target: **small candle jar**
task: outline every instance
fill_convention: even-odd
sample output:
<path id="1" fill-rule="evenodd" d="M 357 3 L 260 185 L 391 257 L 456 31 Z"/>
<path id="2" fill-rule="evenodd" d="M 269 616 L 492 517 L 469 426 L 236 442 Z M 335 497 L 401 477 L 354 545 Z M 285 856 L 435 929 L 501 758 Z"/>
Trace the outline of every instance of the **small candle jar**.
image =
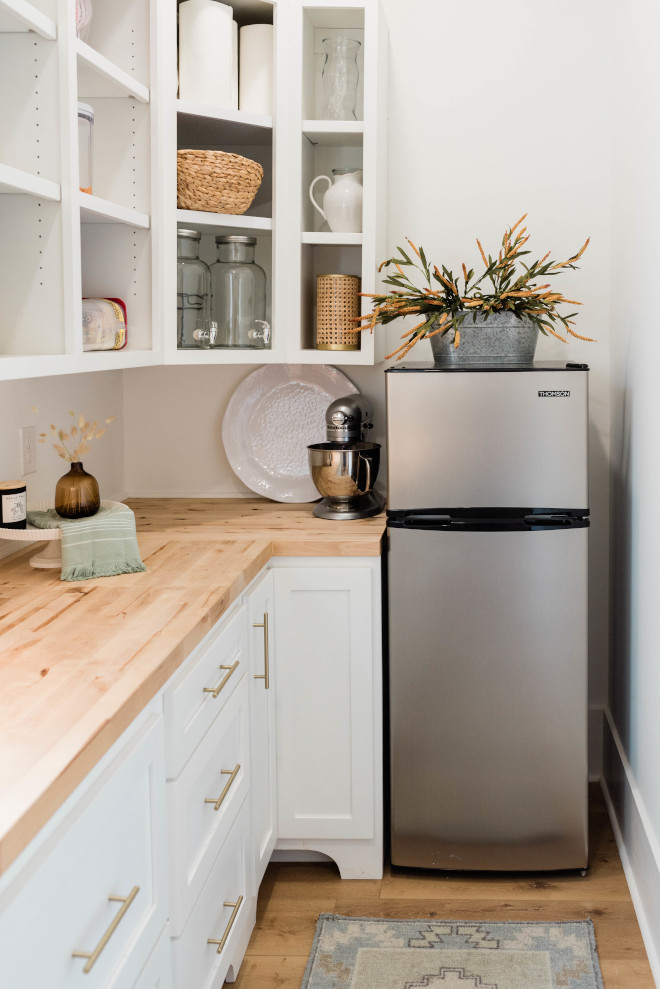
<path id="1" fill-rule="evenodd" d="M 0 482 L 0 528 L 13 528 L 26 529 L 26 485 L 19 481 Z"/>
<path id="2" fill-rule="evenodd" d="M 94 111 L 92 107 L 79 101 L 78 106 L 78 135 L 79 157 L 79 187 L 81 191 L 92 194 L 92 170 Z"/>

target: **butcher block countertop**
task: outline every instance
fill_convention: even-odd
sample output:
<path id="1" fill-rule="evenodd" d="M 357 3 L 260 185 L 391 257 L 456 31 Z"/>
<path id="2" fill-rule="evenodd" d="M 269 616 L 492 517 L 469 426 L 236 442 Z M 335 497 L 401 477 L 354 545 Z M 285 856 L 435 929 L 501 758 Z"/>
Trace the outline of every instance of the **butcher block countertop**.
<path id="1" fill-rule="evenodd" d="M 74 582 L 61 582 L 59 570 L 36 570 L 27 563 L 39 544 L 34 543 L 0 562 L 0 874 L 18 855 L 271 558 L 275 556 L 379 556 L 386 524 L 383 514 L 370 519 L 337 522 L 315 519 L 311 505 L 288 505 L 253 498 L 245 499 L 127 499 L 136 516 L 140 552 L 147 572 Z"/>

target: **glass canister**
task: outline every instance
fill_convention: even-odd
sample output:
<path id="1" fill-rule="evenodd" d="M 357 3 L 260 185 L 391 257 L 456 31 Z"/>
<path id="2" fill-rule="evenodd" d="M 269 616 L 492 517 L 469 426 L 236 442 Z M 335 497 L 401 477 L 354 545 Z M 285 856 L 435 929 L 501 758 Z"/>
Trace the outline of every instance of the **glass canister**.
<path id="1" fill-rule="evenodd" d="M 210 268 L 199 256 L 201 233 L 195 230 L 177 229 L 177 348 L 200 348 L 200 343 L 194 332 L 210 319 Z"/>
<path id="2" fill-rule="evenodd" d="M 91 194 L 92 190 L 93 133 L 94 125 L 94 109 L 86 103 L 78 102 L 78 137 L 79 159 L 79 187 L 81 191 Z"/>
<path id="3" fill-rule="evenodd" d="M 360 42 L 343 37 L 324 38 L 322 44 L 325 55 L 322 75 L 324 99 L 321 119 L 330 120 L 356 120 L 357 89 L 359 76 L 357 56 L 361 46 Z"/>
<path id="4" fill-rule="evenodd" d="M 254 260 L 256 238 L 242 235 L 220 235 L 215 238 L 218 259 L 211 266 L 211 318 L 217 323 L 218 329 L 215 347 L 263 349 L 270 344 L 270 327 L 266 319 L 266 273 Z"/>

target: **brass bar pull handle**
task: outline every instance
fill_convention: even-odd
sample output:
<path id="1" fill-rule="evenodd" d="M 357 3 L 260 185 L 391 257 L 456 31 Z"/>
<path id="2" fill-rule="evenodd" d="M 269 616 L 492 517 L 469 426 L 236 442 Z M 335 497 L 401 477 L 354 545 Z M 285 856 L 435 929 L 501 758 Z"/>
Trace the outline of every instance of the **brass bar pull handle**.
<path id="1" fill-rule="evenodd" d="M 222 769 L 220 773 L 231 776 L 227 782 L 220 795 L 217 799 L 213 798 L 206 798 L 204 803 L 210 803 L 214 805 L 214 809 L 215 811 L 219 810 L 221 805 L 225 798 L 241 767 L 238 763 L 233 770 Z"/>
<path id="2" fill-rule="evenodd" d="M 265 689 L 269 690 L 269 646 L 268 623 L 268 613 L 265 612 L 263 618 L 264 619 L 262 623 L 253 623 L 253 628 L 263 628 L 264 632 L 264 665 L 265 673 L 262 675 L 254 675 L 254 679 L 263 679 Z"/>
<path id="3" fill-rule="evenodd" d="M 224 902 L 224 907 L 233 907 L 232 913 L 221 939 L 207 939 L 207 943 L 217 945 L 217 954 L 221 953 L 235 920 L 243 900 L 243 896 L 239 895 L 238 900 L 234 903 L 228 902 Z"/>
<path id="4" fill-rule="evenodd" d="M 134 886 L 127 897 L 113 896 L 108 897 L 109 901 L 114 901 L 122 903 L 121 908 L 103 935 L 97 946 L 92 952 L 72 951 L 72 957 L 82 958 L 86 958 L 87 962 L 83 968 L 83 973 L 86 974 L 90 972 L 96 962 L 135 898 L 139 890 L 139 886 Z"/>
<path id="5" fill-rule="evenodd" d="M 219 694 L 225 686 L 228 681 L 239 665 L 239 660 L 237 660 L 230 666 L 220 664 L 219 669 L 228 671 L 219 684 L 214 688 L 206 687 L 202 688 L 204 692 L 211 693 L 214 698 L 217 698 Z"/>

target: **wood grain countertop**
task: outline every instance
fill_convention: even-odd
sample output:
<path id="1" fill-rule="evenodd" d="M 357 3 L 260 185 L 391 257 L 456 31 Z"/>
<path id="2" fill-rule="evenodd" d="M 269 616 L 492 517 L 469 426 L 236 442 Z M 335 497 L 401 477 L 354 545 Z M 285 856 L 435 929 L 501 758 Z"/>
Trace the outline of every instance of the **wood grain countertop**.
<path id="1" fill-rule="evenodd" d="M 147 572 L 75 582 L 61 582 L 59 570 L 36 570 L 27 562 L 41 544 L 34 543 L 0 562 L 0 874 L 7 868 L 241 593 L 273 556 L 379 556 L 386 524 L 383 514 L 366 520 L 333 522 L 314 518 L 311 505 L 291 505 L 251 499 L 128 499 L 136 516 L 139 547 Z"/>

